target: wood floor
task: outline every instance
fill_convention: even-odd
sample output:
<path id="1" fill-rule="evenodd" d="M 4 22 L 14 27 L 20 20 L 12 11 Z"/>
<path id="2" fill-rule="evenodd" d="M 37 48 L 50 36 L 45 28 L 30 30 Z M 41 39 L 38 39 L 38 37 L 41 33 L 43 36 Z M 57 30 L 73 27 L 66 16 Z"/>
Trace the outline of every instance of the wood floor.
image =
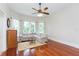
<path id="1" fill-rule="evenodd" d="M 5 56 L 79 56 L 79 49 L 73 47 L 63 44 L 53 41 L 49 40 L 47 44 L 45 45 L 34 48 L 23 50 L 25 51 L 21 51 L 17 52 L 19 51 L 16 52 L 17 49 L 16 48 L 10 49 L 9 49 L 5 52 L 0 55 Z"/>

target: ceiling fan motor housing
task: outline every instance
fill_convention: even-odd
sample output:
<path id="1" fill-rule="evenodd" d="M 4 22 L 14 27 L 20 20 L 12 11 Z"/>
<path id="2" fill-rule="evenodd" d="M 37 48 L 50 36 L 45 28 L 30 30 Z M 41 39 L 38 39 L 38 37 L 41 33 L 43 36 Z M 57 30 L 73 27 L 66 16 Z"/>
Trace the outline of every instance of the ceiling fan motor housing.
<path id="1" fill-rule="evenodd" d="M 41 3 L 38 4 L 41 5 Z"/>

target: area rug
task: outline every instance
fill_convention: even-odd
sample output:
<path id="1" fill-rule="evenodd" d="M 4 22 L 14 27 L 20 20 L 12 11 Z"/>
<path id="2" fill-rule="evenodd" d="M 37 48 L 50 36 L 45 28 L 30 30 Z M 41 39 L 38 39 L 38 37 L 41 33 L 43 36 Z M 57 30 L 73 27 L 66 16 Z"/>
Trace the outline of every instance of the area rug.
<path id="1" fill-rule="evenodd" d="M 20 51 L 30 48 L 32 48 L 44 45 L 47 43 L 41 43 L 37 41 L 36 42 L 36 43 L 29 44 L 29 42 L 26 42 L 18 43 L 18 51 Z"/>

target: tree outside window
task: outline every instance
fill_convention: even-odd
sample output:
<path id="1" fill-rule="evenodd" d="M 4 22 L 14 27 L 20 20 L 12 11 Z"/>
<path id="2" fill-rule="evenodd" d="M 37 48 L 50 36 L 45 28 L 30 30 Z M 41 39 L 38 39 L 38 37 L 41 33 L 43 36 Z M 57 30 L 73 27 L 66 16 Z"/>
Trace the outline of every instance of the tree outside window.
<path id="1" fill-rule="evenodd" d="M 24 33 L 44 33 L 44 26 L 45 28 L 44 23 L 45 22 L 42 22 L 38 23 L 38 25 L 34 22 L 29 22 L 25 21 L 24 24 L 23 34 Z M 36 29 L 36 25 L 38 28 L 39 29 Z M 37 31 L 39 32 L 36 32 Z"/>
<path id="2" fill-rule="evenodd" d="M 29 22 L 25 21 L 24 23 L 24 27 L 23 32 L 26 33 L 35 33 L 36 29 L 35 24 L 35 22 Z"/>

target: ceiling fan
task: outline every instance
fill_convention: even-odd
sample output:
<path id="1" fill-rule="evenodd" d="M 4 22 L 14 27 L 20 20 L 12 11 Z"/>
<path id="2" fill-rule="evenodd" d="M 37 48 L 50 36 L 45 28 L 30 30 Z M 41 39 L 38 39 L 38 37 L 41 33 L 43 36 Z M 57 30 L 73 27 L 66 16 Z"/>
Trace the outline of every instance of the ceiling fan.
<path id="1" fill-rule="evenodd" d="M 48 7 L 42 8 L 41 7 L 41 3 L 39 3 L 39 9 L 33 8 L 31 8 L 37 12 L 38 13 L 32 13 L 35 14 L 43 14 L 48 15 L 50 14 L 46 11 L 48 11 Z"/>

